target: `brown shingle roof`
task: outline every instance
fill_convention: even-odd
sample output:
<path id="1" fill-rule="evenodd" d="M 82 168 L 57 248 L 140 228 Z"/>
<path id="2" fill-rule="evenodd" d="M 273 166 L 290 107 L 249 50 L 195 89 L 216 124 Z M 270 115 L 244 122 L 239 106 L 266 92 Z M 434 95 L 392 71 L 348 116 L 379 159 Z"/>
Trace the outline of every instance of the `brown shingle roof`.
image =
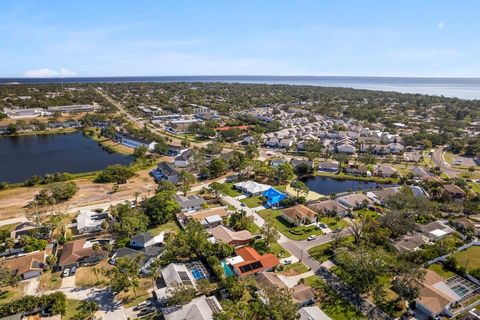
<path id="1" fill-rule="evenodd" d="M 229 229 L 221 225 L 218 226 L 213 228 L 209 230 L 215 239 L 223 242 L 229 244 L 236 241 L 247 241 L 253 238 L 252 234 L 247 230 L 235 231 Z"/>
<path id="2" fill-rule="evenodd" d="M 25 273 L 29 271 L 38 270 L 43 270 L 43 265 L 45 264 L 46 256 L 47 256 L 45 251 L 41 251 L 10 259 L 8 259 L 3 262 L 3 265 L 8 269 L 14 271 L 16 275 L 21 276 Z"/>
<path id="3" fill-rule="evenodd" d="M 293 220 L 308 218 L 310 221 L 314 220 L 316 216 L 316 212 L 309 208 L 303 205 L 297 205 L 292 207 L 281 210 L 283 214 L 284 214 L 289 217 Z"/>
<path id="4" fill-rule="evenodd" d="M 100 254 L 105 251 L 101 250 L 95 251 L 92 246 L 86 246 L 85 248 L 86 240 L 84 239 L 81 239 L 73 241 L 64 244 L 60 258 L 59 266 L 63 267 L 72 264 L 76 263 L 81 260 L 88 257 Z"/>
<path id="5" fill-rule="evenodd" d="M 334 212 L 336 213 L 345 212 L 347 209 L 335 200 L 326 200 L 324 201 L 318 202 L 308 205 L 308 208 L 320 213 L 323 212 Z"/>

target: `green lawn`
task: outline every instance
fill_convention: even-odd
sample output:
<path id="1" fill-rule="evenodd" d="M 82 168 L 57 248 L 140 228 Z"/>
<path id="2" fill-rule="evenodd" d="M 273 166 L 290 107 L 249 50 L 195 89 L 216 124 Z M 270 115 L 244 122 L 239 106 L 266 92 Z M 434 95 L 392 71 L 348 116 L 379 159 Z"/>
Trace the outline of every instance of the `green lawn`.
<path id="1" fill-rule="evenodd" d="M 309 236 L 314 235 L 321 235 L 323 234 L 321 230 L 314 226 L 304 227 L 306 226 L 300 226 L 296 227 L 285 220 L 281 216 L 281 211 L 272 209 L 265 209 L 257 212 L 262 218 L 269 222 L 273 224 L 275 228 L 287 237 L 293 240 L 306 240 Z"/>
<path id="2" fill-rule="evenodd" d="M 251 208 L 255 208 L 263 205 L 263 200 L 264 198 L 260 196 L 254 196 L 246 198 L 245 198 L 239 201 L 246 204 L 247 207 Z"/>
<path id="3" fill-rule="evenodd" d="M 280 185 L 278 186 L 274 186 L 275 189 L 281 192 L 286 193 L 286 189 L 287 185 Z"/>
<path id="4" fill-rule="evenodd" d="M 253 221 L 247 226 L 247 230 L 254 235 L 260 233 L 260 227 L 258 227 Z"/>
<path id="5" fill-rule="evenodd" d="M 362 209 L 354 211 L 357 215 L 359 217 L 363 217 L 376 219 L 380 216 L 379 213 L 376 212 L 372 210 L 365 208 Z"/>
<path id="6" fill-rule="evenodd" d="M 477 193 L 480 193 L 480 183 L 473 182 L 469 182 L 468 184 L 471 188 L 471 190 Z"/>
<path id="7" fill-rule="evenodd" d="M 254 242 L 252 246 L 255 250 L 261 254 L 271 253 L 276 255 L 279 258 L 284 258 L 290 256 L 289 252 L 287 251 L 280 245 L 276 242 L 275 243 L 271 243 L 269 247 L 268 248 L 263 240 L 258 240 Z"/>
<path id="8" fill-rule="evenodd" d="M 309 250 L 308 251 L 309 255 L 316 260 L 320 262 L 323 262 L 327 260 L 331 257 L 332 252 L 328 252 L 331 247 L 330 243 L 326 243 L 321 245 L 313 247 Z"/>
<path id="9" fill-rule="evenodd" d="M 65 314 L 62 318 L 62 319 L 69 320 L 73 320 L 75 315 L 78 313 L 77 307 L 78 309 L 82 300 L 67 299 L 66 302 L 66 310 Z"/>
<path id="10" fill-rule="evenodd" d="M 320 222 L 326 224 L 331 230 L 342 229 L 346 227 L 348 227 L 348 222 L 342 219 L 337 220 L 336 218 L 329 217 L 325 217 L 320 219 Z"/>
<path id="11" fill-rule="evenodd" d="M 236 197 L 241 195 L 243 194 L 234 188 L 234 183 L 229 183 L 225 182 L 224 185 L 228 187 L 225 188 L 225 191 L 226 195 L 233 197 Z"/>
<path id="12" fill-rule="evenodd" d="M 467 268 L 467 271 L 471 271 L 480 268 L 480 246 L 473 246 L 469 248 L 460 252 L 454 254 L 453 256 L 457 261 L 458 265 Z"/>
<path id="13" fill-rule="evenodd" d="M 289 265 L 285 265 L 282 272 L 280 273 L 288 276 L 292 276 L 301 274 L 305 273 L 309 271 L 309 268 L 302 263 L 301 262 L 297 262 Z"/>
<path id="14" fill-rule="evenodd" d="M 436 263 L 429 266 L 428 269 L 433 271 L 435 272 L 442 277 L 442 278 L 447 279 L 455 275 L 455 273 L 451 271 L 444 269 L 442 264 L 438 263 Z"/>
<path id="15" fill-rule="evenodd" d="M 162 232 L 168 232 L 177 233 L 181 230 L 175 221 L 171 221 L 164 224 L 158 226 L 152 229 L 148 230 L 148 234 L 149 233 L 154 236 L 158 235 Z"/>
<path id="16" fill-rule="evenodd" d="M 345 300 L 339 296 L 318 277 L 317 276 L 313 276 L 305 279 L 305 284 L 310 286 L 317 292 L 321 295 L 322 299 L 319 299 L 318 306 L 330 317 L 335 320 L 345 320 L 356 319 L 360 320 L 367 319 L 355 306 L 349 303 Z"/>

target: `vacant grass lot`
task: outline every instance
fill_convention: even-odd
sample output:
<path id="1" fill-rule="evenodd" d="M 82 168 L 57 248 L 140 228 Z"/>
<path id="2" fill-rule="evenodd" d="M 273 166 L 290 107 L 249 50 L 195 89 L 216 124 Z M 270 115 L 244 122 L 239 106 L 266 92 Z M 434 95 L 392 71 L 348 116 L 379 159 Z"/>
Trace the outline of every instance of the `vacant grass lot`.
<path id="1" fill-rule="evenodd" d="M 454 254 L 453 257 L 456 259 L 459 266 L 466 267 L 468 272 L 469 271 L 474 270 L 480 268 L 480 246 L 473 246 L 469 248 L 460 252 Z"/>
<path id="2" fill-rule="evenodd" d="M 310 236 L 314 235 L 318 236 L 323 234 L 321 230 L 314 226 L 304 227 L 306 226 L 300 226 L 296 227 L 285 220 L 281 216 L 281 211 L 272 209 L 267 209 L 256 212 L 264 219 L 272 223 L 274 227 L 284 235 L 289 238 L 293 240 L 306 240 Z"/>
<path id="3" fill-rule="evenodd" d="M 309 250 L 308 251 L 309 255 L 316 260 L 320 262 L 323 262 L 327 260 L 331 257 L 332 253 L 330 250 L 331 246 L 330 243 L 326 243 L 321 245 L 313 247 Z"/>
<path id="4" fill-rule="evenodd" d="M 302 274 L 309 271 L 309 268 L 302 263 L 301 262 L 297 262 L 289 265 L 284 266 L 283 271 L 280 273 L 283 275 L 289 276 L 293 276 L 297 275 Z"/>
<path id="5" fill-rule="evenodd" d="M 82 300 L 67 299 L 66 302 L 66 308 L 65 315 L 62 316 L 62 319 L 70 320 L 74 320 L 75 319 L 75 315 L 79 312 L 78 308 L 79 308 L 81 301 Z"/>
<path id="6" fill-rule="evenodd" d="M 76 286 L 81 287 L 91 287 L 95 286 L 100 287 L 104 287 L 108 284 L 108 279 L 102 274 L 102 270 L 106 271 L 114 267 L 104 260 L 98 264 L 94 266 L 82 267 L 78 268 L 76 275 L 75 282 Z"/>
<path id="7" fill-rule="evenodd" d="M 234 183 L 227 183 L 227 182 L 223 184 L 228 187 L 225 188 L 225 191 L 226 195 L 233 197 L 236 197 L 241 195 L 243 194 L 234 188 Z"/>
<path id="8" fill-rule="evenodd" d="M 40 277 L 40 290 L 43 291 L 51 290 L 55 290 L 61 287 L 62 280 L 60 276 L 61 276 L 61 272 L 52 273 L 49 269 L 48 271 L 44 271 Z"/>
<path id="9" fill-rule="evenodd" d="M 177 233 L 181 230 L 176 222 L 177 221 L 171 221 L 164 224 L 158 226 L 152 229 L 149 229 L 148 232 L 149 233 L 154 236 L 156 236 L 160 234 L 162 232 L 171 232 L 176 234 Z"/>
<path id="10" fill-rule="evenodd" d="M 342 229 L 346 227 L 348 227 L 348 222 L 342 219 L 338 220 L 335 218 L 329 217 L 325 217 L 320 219 L 320 222 L 325 224 L 332 230 Z"/>
<path id="11" fill-rule="evenodd" d="M 289 252 L 287 251 L 280 245 L 276 242 L 275 243 L 271 243 L 268 247 L 265 242 L 265 241 L 261 240 L 258 240 L 254 242 L 252 246 L 258 253 L 262 254 L 271 253 L 275 255 L 279 258 L 284 258 L 290 256 Z"/>

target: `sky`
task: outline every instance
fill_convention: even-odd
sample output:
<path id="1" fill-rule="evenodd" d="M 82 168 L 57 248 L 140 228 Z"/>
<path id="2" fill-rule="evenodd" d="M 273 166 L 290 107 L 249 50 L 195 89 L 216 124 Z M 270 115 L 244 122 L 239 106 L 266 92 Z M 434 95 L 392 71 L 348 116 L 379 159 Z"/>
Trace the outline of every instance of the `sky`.
<path id="1" fill-rule="evenodd" d="M 442 77 L 480 77 L 480 18 L 480 1 L 472 0 L 341 0 L 335 1 L 307 0 L 240 0 L 196 1 L 172 0 L 154 1 L 92 0 L 72 1 L 0 0 L 0 77 L 144 76 L 195 75 L 288 75 Z"/>

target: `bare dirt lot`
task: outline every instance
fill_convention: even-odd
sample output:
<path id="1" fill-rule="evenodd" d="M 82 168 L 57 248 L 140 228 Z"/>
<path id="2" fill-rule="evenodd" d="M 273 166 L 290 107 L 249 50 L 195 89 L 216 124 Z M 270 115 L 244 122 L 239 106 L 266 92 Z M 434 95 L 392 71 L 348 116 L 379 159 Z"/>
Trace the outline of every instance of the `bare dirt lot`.
<path id="1" fill-rule="evenodd" d="M 113 184 L 96 184 L 90 179 L 83 178 L 75 180 L 79 190 L 75 196 L 70 200 L 63 204 L 70 211 L 75 211 L 76 208 L 86 206 L 115 201 L 128 200 L 135 197 L 136 192 L 140 193 L 139 198 L 153 194 L 156 188 L 156 185 L 153 179 L 149 174 L 150 169 L 148 169 L 137 172 L 137 176 L 129 180 L 127 184 L 121 185 L 118 191 L 114 193 L 112 191 Z M 24 215 L 27 209 L 24 207 L 34 199 L 35 194 L 42 188 L 38 187 L 32 187 L 28 188 L 22 187 L 0 192 L 0 220 L 7 219 Z"/>

